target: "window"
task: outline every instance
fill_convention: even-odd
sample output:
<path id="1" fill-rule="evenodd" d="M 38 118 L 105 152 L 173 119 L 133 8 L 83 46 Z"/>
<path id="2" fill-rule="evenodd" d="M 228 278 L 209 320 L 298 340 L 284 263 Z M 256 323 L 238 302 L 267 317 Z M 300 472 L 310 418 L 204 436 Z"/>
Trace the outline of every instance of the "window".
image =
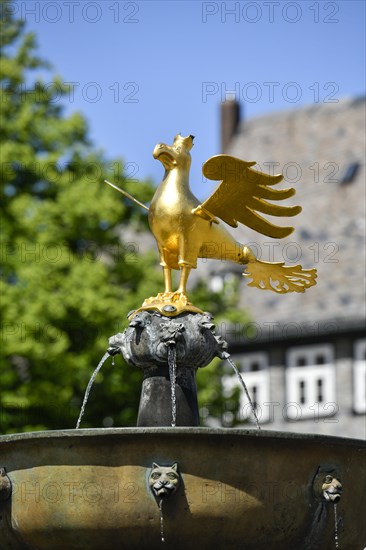
<path id="1" fill-rule="evenodd" d="M 302 418 L 317 418 L 321 416 L 325 417 L 329 416 L 337 410 L 335 406 L 335 377 L 334 354 L 331 344 L 305 347 L 293 348 L 287 352 L 286 387 L 287 415 L 290 420 L 299 420 Z"/>
<path id="2" fill-rule="evenodd" d="M 354 345 L 353 379 L 353 409 L 356 414 L 362 414 L 366 413 L 366 340 L 357 340 Z"/>
<path id="3" fill-rule="evenodd" d="M 323 378 L 322 380 L 321 378 L 317 380 L 317 401 L 320 403 L 322 403 L 324 399 L 323 390 Z"/>
<path id="4" fill-rule="evenodd" d="M 266 353 L 253 353 L 242 356 L 231 356 L 237 366 L 239 371 L 243 378 L 256 411 L 260 423 L 268 422 L 270 419 L 270 407 L 268 358 Z M 244 421 L 249 419 L 253 422 L 254 420 L 250 405 L 240 382 L 234 372 L 232 374 L 224 376 L 222 380 L 223 390 L 223 394 L 228 397 L 231 395 L 234 388 L 239 387 L 241 391 L 240 396 L 240 411 L 239 418 Z"/>
<path id="5" fill-rule="evenodd" d="M 300 403 L 303 404 L 306 402 L 305 387 L 305 382 L 306 381 L 302 380 L 299 382 L 300 392 Z"/>
<path id="6" fill-rule="evenodd" d="M 257 361 L 253 361 L 255 362 L 250 363 L 249 370 L 252 372 L 256 372 L 260 370 L 260 363 Z"/>

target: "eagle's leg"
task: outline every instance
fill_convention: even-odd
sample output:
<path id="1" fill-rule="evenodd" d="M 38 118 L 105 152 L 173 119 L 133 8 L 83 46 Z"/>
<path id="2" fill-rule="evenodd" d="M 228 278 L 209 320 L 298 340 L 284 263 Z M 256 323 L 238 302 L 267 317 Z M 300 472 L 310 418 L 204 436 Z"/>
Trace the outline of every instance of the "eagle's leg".
<path id="1" fill-rule="evenodd" d="M 172 292 L 172 284 L 171 267 L 169 267 L 171 264 L 169 256 L 169 252 L 166 249 L 159 246 L 160 264 L 162 266 L 164 279 L 165 293 L 169 293 Z"/>
<path id="2" fill-rule="evenodd" d="M 163 266 L 164 283 L 165 287 L 165 293 L 172 292 L 172 284 L 171 269 L 166 266 Z"/>
<path id="3" fill-rule="evenodd" d="M 186 288 L 189 275 L 192 268 L 192 267 L 186 264 L 181 264 L 181 273 L 180 277 L 179 286 L 176 293 L 187 294 Z"/>
<path id="4" fill-rule="evenodd" d="M 197 260 L 201 244 L 198 240 L 190 235 L 188 236 L 182 235 L 179 240 L 179 259 L 178 264 L 181 271 L 179 285 L 179 286 L 176 292 L 187 296 L 187 282 L 191 269 L 197 267 Z"/>

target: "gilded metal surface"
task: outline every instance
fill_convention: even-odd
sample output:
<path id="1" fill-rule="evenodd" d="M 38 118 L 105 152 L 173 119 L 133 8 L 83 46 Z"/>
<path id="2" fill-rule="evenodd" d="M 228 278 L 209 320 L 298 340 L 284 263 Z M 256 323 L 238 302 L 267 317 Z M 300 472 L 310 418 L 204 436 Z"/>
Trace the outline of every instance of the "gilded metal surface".
<path id="1" fill-rule="evenodd" d="M 283 238 L 293 233 L 294 227 L 280 227 L 269 222 L 261 216 L 258 212 L 273 216 L 294 216 L 301 212 L 301 207 L 297 206 L 289 207 L 276 205 L 268 202 L 266 199 L 277 201 L 287 199 L 295 194 L 295 189 L 291 188 L 280 190 L 276 190 L 272 187 L 284 180 L 282 175 L 271 176 L 257 171 L 251 168 L 257 162 L 246 162 L 228 155 L 217 155 L 208 160 L 203 166 L 202 170 L 205 177 L 212 180 L 221 180 L 220 184 L 214 193 L 202 204 L 201 208 L 213 214 L 233 227 L 237 227 L 239 222 L 262 234 L 274 238 Z"/>
<path id="2" fill-rule="evenodd" d="M 292 233 L 293 227 L 283 227 L 269 222 L 260 213 L 277 217 L 296 216 L 302 209 L 298 206 L 280 206 L 267 201 L 281 201 L 296 194 L 293 188 L 277 190 L 273 187 L 283 180 L 283 175 L 272 176 L 258 172 L 252 168 L 255 162 L 246 162 L 227 155 L 219 155 L 211 158 L 203 166 L 203 174 L 208 178 L 221 181 L 215 192 L 202 204 L 192 193 L 189 186 L 189 174 L 191 163 L 190 151 L 193 145 L 193 136 L 182 137 L 179 133 L 171 146 L 161 143 L 155 146 L 153 156 L 163 164 L 166 172 L 152 199 L 148 214 L 150 228 L 157 242 L 160 258 L 160 264 L 163 268 L 165 292 L 144 301 L 143 309 L 158 309 L 162 314 L 174 316 L 184 311 L 198 311 L 187 299 L 187 282 L 191 269 L 197 268 L 197 258 L 205 258 L 231 261 L 248 266 L 244 275 L 252 280 L 248 285 L 281 293 L 301 292 L 316 283 L 316 269 L 303 269 L 300 265 L 286 266 L 282 263 L 271 263 L 258 260 L 250 248 L 237 242 L 225 228 L 222 221 L 236 228 L 239 222 L 269 237 L 283 238 Z M 173 292 L 171 276 L 171 270 L 181 270 L 178 289 Z M 176 311 L 164 312 L 164 307 L 168 303 L 176 307 Z M 140 203 L 143 208 L 148 208 Z"/>
<path id="3" fill-rule="evenodd" d="M 281 294 L 289 292 L 304 292 L 305 289 L 316 284 L 316 269 L 311 269 L 307 270 L 303 269 L 301 265 L 291 266 L 284 265 L 284 262 L 266 262 L 258 260 L 249 264 L 243 274 L 246 277 L 254 279 L 247 286 L 256 287 L 265 290 L 271 290 Z"/>
<path id="4" fill-rule="evenodd" d="M 176 292 L 172 292 L 159 293 L 157 296 L 148 298 L 145 300 L 140 308 L 133 312 L 130 319 L 140 311 L 149 310 L 156 310 L 166 317 L 174 317 L 184 312 L 187 312 L 204 314 L 203 310 L 199 309 L 190 302 L 186 294 Z"/>
<path id="5" fill-rule="evenodd" d="M 345 438 L 251 430 L 192 428 L 131 428 L 47 432 L 0 436 L 0 455 L 13 486 L 11 499 L 0 503 L 0 550 L 23 550 L 29 547 L 36 550 L 157 550 L 161 549 L 159 508 L 149 486 L 152 462 L 166 466 L 178 462 L 181 482 L 174 496 L 165 502 L 164 512 L 165 549 L 185 550 L 193 545 L 203 550 L 221 549 L 270 550 L 334 550 L 334 519 L 331 513 L 323 513 L 319 522 L 319 505 L 331 512 L 327 503 L 318 501 L 313 489 L 314 476 L 319 464 L 334 464 L 337 468 L 337 476 L 347 488 L 337 506 L 338 515 L 344 527 L 339 533 L 339 545 L 342 550 L 363 549 L 366 537 L 364 486 L 365 482 L 365 442 Z"/>

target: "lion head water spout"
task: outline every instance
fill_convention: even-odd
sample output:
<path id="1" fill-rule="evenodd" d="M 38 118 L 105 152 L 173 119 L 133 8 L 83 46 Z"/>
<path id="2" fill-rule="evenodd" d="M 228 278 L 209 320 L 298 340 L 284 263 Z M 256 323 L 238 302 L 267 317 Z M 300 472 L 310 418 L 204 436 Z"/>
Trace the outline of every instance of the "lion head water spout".
<path id="1" fill-rule="evenodd" d="M 323 497 L 326 501 L 331 502 L 335 504 L 340 500 L 343 490 L 341 482 L 337 478 L 330 474 L 327 474 L 322 485 L 322 493 Z"/>
<path id="2" fill-rule="evenodd" d="M 337 506 L 341 499 L 343 491 L 343 487 L 340 478 L 340 474 L 338 468 L 332 464 L 323 464 L 319 466 L 313 481 L 313 488 L 315 496 L 319 504 L 315 515 L 317 519 L 317 527 L 319 530 L 319 525 L 326 523 L 328 515 L 333 511 L 334 517 L 334 536 L 335 548 L 339 550 L 339 526 L 343 520 L 338 517 Z M 316 539 L 320 538 L 320 534 L 314 538 L 313 546 L 317 541 Z"/>
<path id="3" fill-rule="evenodd" d="M 162 543 L 165 543 L 164 528 L 163 502 L 174 494 L 175 494 L 180 484 L 180 476 L 178 472 L 178 464 L 174 463 L 172 466 L 166 467 L 167 466 L 162 467 L 155 463 L 153 463 L 149 478 L 149 485 L 152 492 L 157 499 L 159 504 L 160 516 L 160 530 Z"/>

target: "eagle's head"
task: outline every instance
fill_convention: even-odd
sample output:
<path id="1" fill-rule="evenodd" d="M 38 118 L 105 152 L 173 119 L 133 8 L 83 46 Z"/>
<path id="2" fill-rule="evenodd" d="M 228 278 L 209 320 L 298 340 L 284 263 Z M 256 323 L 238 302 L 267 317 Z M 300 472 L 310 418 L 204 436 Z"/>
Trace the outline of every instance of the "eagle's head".
<path id="1" fill-rule="evenodd" d="M 153 152 L 153 157 L 161 161 L 166 170 L 171 170 L 176 167 L 189 168 L 191 161 L 191 157 L 189 152 L 193 146 L 194 135 L 183 137 L 179 134 L 177 134 L 174 139 L 173 143 L 171 146 L 161 143 L 156 145 Z"/>

